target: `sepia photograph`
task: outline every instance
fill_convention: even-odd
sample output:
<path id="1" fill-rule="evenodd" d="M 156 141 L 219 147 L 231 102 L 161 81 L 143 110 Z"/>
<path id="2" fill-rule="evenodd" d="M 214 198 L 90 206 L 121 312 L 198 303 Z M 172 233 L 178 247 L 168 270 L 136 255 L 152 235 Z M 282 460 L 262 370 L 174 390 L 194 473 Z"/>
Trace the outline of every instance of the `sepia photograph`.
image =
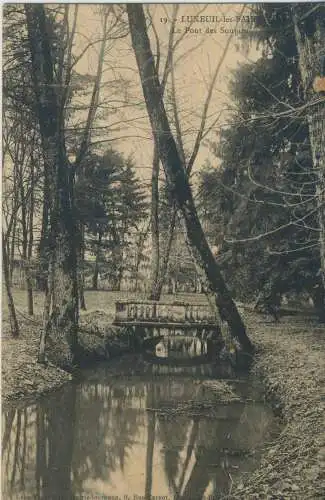
<path id="1" fill-rule="evenodd" d="M 325 2 L 239 3 L 18 3 L 2 4 L 2 218 L 1 387 L 1 499 L 14 500 L 325 500 Z"/>

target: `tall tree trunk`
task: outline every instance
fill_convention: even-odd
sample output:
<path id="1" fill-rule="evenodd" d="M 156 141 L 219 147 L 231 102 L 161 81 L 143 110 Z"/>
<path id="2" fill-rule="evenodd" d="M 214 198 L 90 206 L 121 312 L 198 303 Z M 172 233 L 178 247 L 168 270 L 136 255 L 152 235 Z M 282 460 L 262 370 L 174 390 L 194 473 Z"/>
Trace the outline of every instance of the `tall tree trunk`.
<path id="1" fill-rule="evenodd" d="M 33 86 L 37 104 L 37 109 L 44 165 L 53 191 L 53 207 L 51 207 L 50 228 L 50 251 L 53 264 L 53 293 L 55 298 L 52 302 L 52 309 L 46 330 L 49 334 L 48 338 L 51 342 L 48 351 L 48 357 L 56 364 L 65 369 L 71 370 L 77 360 L 78 304 L 77 251 L 77 237 L 76 216 L 74 202 L 74 171 L 67 157 L 64 140 L 64 132 L 54 73 L 54 64 L 45 8 L 43 4 L 26 4 L 24 7 L 26 16 L 28 37 L 31 57 Z"/>
<path id="2" fill-rule="evenodd" d="M 84 292 L 85 286 L 85 275 L 84 271 L 85 263 L 85 233 L 84 226 L 85 225 L 81 224 L 80 231 L 80 240 L 78 260 L 78 277 L 79 291 L 79 295 L 80 309 L 86 310 L 86 305 Z"/>
<path id="3" fill-rule="evenodd" d="M 11 329 L 11 333 L 12 337 L 19 337 L 19 328 L 16 313 L 12 292 L 11 286 L 9 265 L 9 261 L 7 253 L 7 246 L 3 233 L 2 236 L 2 248 L 3 268 L 4 278 L 7 297 L 8 305 L 9 320 Z"/>
<path id="4" fill-rule="evenodd" d="M 92 281 L 92 288 L 95 290 L 99 289 L 98 288 L 98 283 L 99 265 L 99 261 L 101 248 L 102 234 L 100 231 L 98 234 L 97 248 L 96 251 L 95 264 L 93 276 Z"/>
<path id="5" fill-rule="evenodd" d="M 134 291 L 136 292 L 138 291 L 139 279 L 141 261 L 143 260 L 143 252 L 144 244 L 149 230 L 150 228 L 151 222 L 150 220 L 148 225 L 146 229 L 142 232 L 141 230 L 139 233 L 139 237 L 137 245 L 136 255 L 135 272 L 135 280 Z"/>
<path id="6" fill-rule="evenodd" d="M 292 7 L 295 35 L 299 57 L 299 64 L 305 96 L 305 101 L 308 106 L 307 111 L 308 127 L 313 160 L 313 164 L 315 171 L 318 176 L 318 182 L 316 188 L 316 193 L 318 209 L 319 231 L 320 262 L 321 266 L 320 271 L 324 289 L 325 287 L 325 102 L 324 97 L 325 93 L 324 89 L 325 73 L 324 53 L 325 27 L 325 6 L 319 5 L 317 10 L 310 9 L 310 5 L 306 6 L 303 4 L 294 4 Z M 310 12 L 305 12 L 307 8 Z"/>
<path id="7" fill-rule="evenodd" d="M 158 283 L 160 274 L 159 270 L 160 266 L 159 239 L 159 186 L 158 182 L 159 172 L 159 152 L 157 147 L 155 144 L 154 149 L 152 170 L 151 189 L 151 238 L 152 244 L 151 267 L 151 289 L 149 297 L 150 300 L 160 300 L 159 286 Z"/>
<path id="8" fill-rule="evenodd" d="M 15 256 L 16 242 L 16 235 L 17 217 L 15 217 L 13 222 L 12 229 L 11 239 L 11 243 L 10 245 L 9 238 L 9 234 L 8 236 L 8 240 L 7 247 L 8 245 L 7 252 L 8 259 L 10 255 L 9 264 L 9 273 L 10 283 L 12 283 L 14 267 Z"/>
<path id="9" fill-rule="evenodd" d="M 22 166 L 21 165 L 18 171 L 20 177 L 19 182 L 20 189 L 21 209 L 22 242 L 22 256 L 24 269 L 27 298 L 27 307 L 29 315 L 33 315 L 33 297 L 31 273 L 31 262 L 33 239 L 33 222 L 34 200 L 34 165 L 33 160 L 30 163 L 30 181 L 31 191 L 29 203 L 26 196 L 24 185 L 23 173 L 21 170 Z M 30 209 L 28 211 L 28 204 Z"/>
<path id="10" fill-rule="evenodd" d="M 171 250 L 174 237 L 176 221 L 177 211 L 176 206 L 173 206 L 172 214 L 170 224 L 167 235 L 167 242 L 161 262 L 160 270 L 158 280 L 156 286 L 156 300 L 160 300 L 162 292 L 167 276 L 168 267 Z"/>
<path id="11" fill-rule="evenodd" d="M 313 287 L 310 291 L 310 294 L 312 298 L 316 312 L 321 322 L 325 322 L 325 290 L 321 282 L 318 286 Z"/>
<path id="12" fill-rule="evenodd" d="M 131 36 L 140 76 L 145 100 L 153 134 L 158 148 L 160 158 L 173 196 L 183 217 L 188 239 L 194 254 L 197 265 L 205 276 L 219 312 L 221 319 L 226 321 L 231 335 L 238 340 L 244 350 L 252 353 L 253 347 L 246 333 L 245 326 L 221 274 L 219 267 L 208 244 L 198 217 L 187 175 L 178 152 L 170 127 L 162 98 L 160 86 L 154 64 L 154 60 L 146 28 L 146 23 L 142 6 L 135 4 L 128 4 L 127 7 Z"/>
<path id="13" fill-rule="evenodd" d="M 31 272 L 32 261 L 33 253 L 34 231 L 34 210 L 35 206 L 34 199 L 34 164 L 32 158 L 31 169 L 31 183 L 32 187 L 30 197 L 29 217 L 28 232 L 29 232 L 28 239 L 27 256 L 28 268 L 28 272 L 26 277 L 27 297 L 28 314 L 33 315 L 33 288 Z"/>
<path id="14" fill-rule="evenodd" d="M 123 265 L 122 261 L 119 262 L 121 262 L 119 267 L 118 270 L 117 282 L 116 287 L 116 291 L 120 291 L 122 286 L 122 282 L 124 273 Z"/>
<path id="15" fill-rule="evenodd" d="M 46 291 L 46 283 L 48 271 L 48 253 L 49 231 L 49 226 L 50 208 L 52 204 L 50 197 L 52 193 L 49 183 L 50 183 L 48 169 L 44 164 L 43 196 L 42 215 L 41 232 L 38 250 L 39 262 L 39 266 L 37 272 L 37 288 L 42 291 Z"/>
<path id="16" fill-rule="evenodd" d="M 47 279 L 45 283 L 45 290 L 43 312 L 43 323 L 42 328 L 40 334 L 40 338 L 38 358 L 38 362 L 44 364 L 46 361 L 46 342 L 48 335 L 49 331 L 50 319 L 51 306 L 53 297 L 54 277 L 54 265 L 52 261 L 54 259 L 54 255 L 50 255 L 50 261 L 48 265 L 48 274 Z"/>

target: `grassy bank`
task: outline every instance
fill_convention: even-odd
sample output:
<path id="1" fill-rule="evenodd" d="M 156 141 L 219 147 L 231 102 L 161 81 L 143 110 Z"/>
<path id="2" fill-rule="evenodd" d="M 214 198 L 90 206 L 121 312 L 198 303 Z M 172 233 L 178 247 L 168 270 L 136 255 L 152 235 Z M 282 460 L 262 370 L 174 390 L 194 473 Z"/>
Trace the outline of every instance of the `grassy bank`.
<path id="1" fill-rule="evenodd" d="M 23 404 L 27 400 L 43 395 L 60 387 L 64 384 L 72 380 L 72 376 L 50 363 L 43 365 L 37 363 L 37 359 L 39 340 L 39 334 L 42 322 L 41 318 L 43 302 L 43 296 L 40 292 L 34 295 L 34 307 L 35 313 L 33 317 L 27 316 L 25 302 L 25 292 L 21 290 L 15 290 L 14 295 L 20 329 L 20 336 L 16 339 L 11 338 L 6 301 L 3 301 L 2 330 L 2 403 L 7 404 L 19 402 Z M 114 305 L 119 295 L 113 293 L 101 292 L 87 292 L 86 297 L 88 309 L 80 314 L 80 323 L 79 340 L 85 355 L 84 361 L 90 361 L 105 359 L 127 349 L 127 341 L 124 337 L 118 338 L 116 330 L 111 325 L 114 315 Z"/>

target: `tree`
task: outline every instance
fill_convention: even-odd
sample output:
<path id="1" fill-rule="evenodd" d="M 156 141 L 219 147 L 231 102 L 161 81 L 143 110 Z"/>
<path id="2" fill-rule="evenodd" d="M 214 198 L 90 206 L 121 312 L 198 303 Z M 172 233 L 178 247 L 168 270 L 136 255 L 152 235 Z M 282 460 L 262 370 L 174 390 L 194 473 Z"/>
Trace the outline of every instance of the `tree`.
<path id="1" fill-rule="evenodd" d="M 308 125 L 314 169 L 318 173 L 317 196 L 319 227 L 320 271 L 324 290 L 325 288 L 325 101 L 324 97 L 325 93 L 324 87 L 325 69 L 324 37 L 325 33 L 325 8 L 323 4 L 314 4 L 300 5 L 292 4 L 292 13 L 296 40 L 299 57 L 299 64 L 304 92 L 305 101 L 307 106 Z"/>
<path id="2" fill-rule="evenodd" d="M 84 46 L 79 53 L 75 53 L 75 39 L 77 31 L 78 7 L 62 6 L 29 5 L 24 7 L 25 17 L 25 33 L 28 44 L 31 63 L 32 87 L 44 166 L 44 197 L 40 251 L 41 259 L 45 264 L 45 290 L 44 325 L 41 337 L 39 360 L 45 361 L 45 346 L 49 340 L 49 354 L 56 363 L 69 369 L 78 361 L 78 344 L 77 339 L 78 317 L 78 280 L 78 259 L 83 250 L 82 231 L 78 224 L 75 202 L 75 180 L 82 170 L 82 163 L 89 149 L 96 115 L 100 103 L 99 96 L 107 41 L 125 36 L 125 30 L 112 6 L 105 6 L 101 8 L 102 33 L 93 40 L 87 40 Z M 76 66 L 89 49 L 99 44 L 97 73 L 94 77 L 77 75 Z M 71 99 L 76 95 L 80 100 L 78 105 Z M 53 36 L 58 32 L 60 37 Z"/>
<path id="3" fill-rule="evenodd" d="M 31 55 L 33 84 L 36 100 L 44 164 L 51 187 L 51 198 L 53 202 L 50 217 L 50 261 L 49 268 L 50 284 L 48 294 L 49 299 L 48 308 L 52 301 L 53 308 L 48 321 L 46 317 L 45 333 L 50 334 L 52 345 L 52 355 L 58 365 L 70 370 L 76 361 L 77 349 L 78 308 L 77 255 L 77 233 L 74 200 L 74 170 L 67 157 L 65 145 L 60 98 L 56 89 L 55 70 L 51 41 L 49 37 L 47 15 L 43 5 L 25 5 L 26 22 Z M 45 345 L 45 339 L 43 335 L 40 351 L 40 361 L 44 361 Z"/>
<path id="4" fill-rule="evenodd" d="M 111 285 L 114 289 L 120 289 L 123 276 L 125 271 L 131 271 L 131 265 L 128 261 L 127 255 L 131 242 L 130 236 L 136 231 L 140 222 L 146 217 L 147 205 L 143 189 L 135 174 L 135 167 L 131 159 L 126 159 L 119 153 L 110 148 L 102 155 L 90 153 L 84 163 L 83 173 L 79 178 L 76 184 L 76 200 L 80 223 L 85 229 L 85 235 L 88 249 L 95 255 L 95 261 L 92 282 L 93 288 L 97 289 L 99 272 L 109 278 Z"/>
<path id="5" fill-rule="evenodd" d="M 2 251 L 3 267 L 5 286 L 7 295 L 10 325 L 11 329 L 11 333 L 13 337 L 19 337 L 19 327 L 12 293 L 11 282 L 9 275 L 9 265 L 7 251 L 7 246 L 4 235 L 2 232 Z"/>
<path id="6" fill-rule="evenodd" d="M 218 266 L 208 244 L 198 217 L 194 203 L 190 185 L 172 134 L 165 110 L 158 78 L 154 63 L 146 28 L 146 24 L 142 6 L 128 4 L 127 9 L 133 48 L 136 58 L 144 96 L 153 134 L 172 194 L 183 217 L 188 239 L 191 245 L 198 267 L 207 280 L 211 292 L 222 319 L 227 322 L 232 336 L 237 339 L 245 351 L 251 352 L 253 347 L 246 333 L 245 327 L 223 279 Z"/>
<path id="7" fill-rule="evenodd" d="M 168 116 L 170 125 L 175 134 L 178 152 L 189 177 L 190 177 L 202 142 L 219 120 L 222 111 L 212 121 L 207 118 L 214 88 L 221 68 L 233 37 L 233 32 L 229 35 L 223 48 L 221 56 L 211 77 L 200 115 L 200 119 L 192 147 L 187 150 L 184 146 L 187 138 L 186 130 L 188 126 L 192 130 L 195 113 L 186 111 L 187 119 L 190 123 L 182 122 L 181 118 L 184 114 L 179 104 L 179 96 L 176 90 L 176 79 L 175 70 L 177 65 L 186 64 L 186 58 L 194 53 L 202 44 L 202 40 L 192 47 L 190 47 L 179 55 L 178 51 L 186 34 L 185 30 L 179 36 L 175 36 L 179 5 L 174 5 L 170 16 L 171 20 L 164 66 L 162 63 L 163 56 L 159 37 L 148 8 L 150 22 L 149 27 L 153 29 L 155 44 L 155 64 L 158 77 L 161 72 L 161 92 L 166 104 L 166 109 L 170 109 Z M 152 209 L 151 220 L 152 254 L 152 282 L 150 294 L 150 299 L 159 300 L 167 272 L 168 264 L 177 221 L 176 206 L 174 202 L 169 219 L 169 227 L 166 237 L 167 244 L 162 246 L 159 236 L 159 179 L 160 161 L 155 143 L 154 147 L 151 189 L 151 205 Z M 206 9 L 205 5 L 197 12 L 198 16 Z M 187 28 L 191 28 L 191 22 Z"/>
<path id="8" fill-rule="evenodd" d="M 3 83 L 3 103 L 4 185 L 3 211 L 5 215 L 4 234 L 6 244 L 10 278 L 11 280 L 14 264 L 14 258 L 19 256 L 25 275 L 27 295 L 27 308 L 29 314 L 33 315 L 33 298 L 32 281 L 34 229 L 35 230 L 34 216 L 38 209 L 42 176 L 42 162 L 40 156 L 40 142 L 36 116 L 35 101 L 31 87 L 31 62 L 26 41 L 25 21 L 22 8 L 18 6 L 7 6 L 5 10 L 4 23 L 4 63 L 5 75 Z"/>
<path id="9" fill-rule="evenodd" d="M 256 5 L 256 13 L 262 13 L 255 36 L 264 44 L 259 60 L 241 66 L 234 74 L 231 84 L 231 94 L 236 106 L 228 127 L 222 132 L 218 145 L 212 145 L 215 154 L 221 161 L 221 165 L 216 169 L 207 168 L 202 174 L 200 190 L 200 202 L 214 233 L 220 236 L 211 242 L 219 246 L 219 260 L 226 275 L 239 296 L 244 293 L 248 299 L 264 288 L 271 288 L 273 294 L 306 290 L 315 298 L 315 303 L 319 304 L 319 296 L 322 288 L 317 271 L 319 267 L 318 245 L 315 237 L 318 233 L 317 220 L 317 170 L 313 168 L 307 127 L 303 115 L 294 112 L 302 105 L 301 92 L 301 82 L 297 61 L 297 50 L 291 18 L 291 7 L 287 5 L 275 6 L 270 4 L 262 7 Z"/>

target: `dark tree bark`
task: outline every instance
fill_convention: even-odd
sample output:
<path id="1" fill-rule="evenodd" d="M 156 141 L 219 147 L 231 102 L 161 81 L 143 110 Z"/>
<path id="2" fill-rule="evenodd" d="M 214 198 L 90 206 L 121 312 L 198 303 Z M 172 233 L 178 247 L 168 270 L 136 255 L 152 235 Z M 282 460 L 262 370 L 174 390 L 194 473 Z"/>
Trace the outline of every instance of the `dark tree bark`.
<path id="1" fill-rule="evenodd" d="M 158 78 L 154 65 L 154 61 L 146 28 L 146 24 L 142 6 L 128 3 L 127 8 L 132 41 L 141 80 L 143 92 L 152 129 L 158 149 L 160 158 L 173 196 L 183 217 L 188 239 L 193 251 L 197 265 L 206 279 L 222 320 L 227 322 L 231 335 L 238 340 L 244 350 L 252 353 L 253 347 L 246 333 L 245 327 L 234 302 L 220 272 L 219 268 L 208 244 L 198 217 L 187 175 L 184 168 L 173 137 L 165 110 Z"/>
<path id="2" fill-rule="evenodd" d="M 99 265 L 99 261 L 101 248 L 102 234 L 100 231 L 98 234 L 97 248 L 96 251 L 95 264 L 93 276 L 92 281 L 92 288 L 95 290 L 99 289 L 98 288 L 98 283 Z"/>
<path id="3" fill-rule="evenodd" d="M 17 219 L 15 216 L 12 226 L 11 244 L 10 245 L 9 238 L 8 236 L 8 246 L 7 255 L 9 259 L 9 273 L 10 283 L 12 283 L 13 274 L 14 266 L 14 260 L 16 245 L 16 235 Z"/>
<path id="4" fill-rule="evenodd" d="M 321 283 L 319 283 L 319 285 L 313 288 L 310 292 L 314 305 L 315 309 L 320 320 L 320 321 L 325 323 L 325 290 Z"/>
<path id="5" fill-rule="evenodd" d="M 85 283 L 85 274 L 84 270 L 85 264 L 85 232 L 83 224 L 81 224 L 80 231 L 80 240 L 78 256 L 78 276 L 79 290 L 79 294 L 80 310 L 86 310 L 85 293 L 84 295 Z"/>
<path id="6" fill-rule="evenodd" d="M 19 336 L 19 329 L 15 307 L 12 293 L 10 276 L 9 261 L 7 253 L 7 242 L 2 234 L 2 251 L 3 267 L 4 279 L 7 297 L 8 305 L 9 320 L 11 329 L 11 334 L 14 338 Z"/>
<path id="7" fill-rule="evenodd" d="M 160 272 L 159 271 L 160 267 L 159 234 L 159 186 L 158 182 L 159 172 L 159 154 L 158 149 L 155 145 L 154 149 L 152 170 L 151 189 L 151 238 L 152 244 L 151 267 L 151 289 L 149 297 L 150 300 L 159 300 L 160 298 L 159 288 L 158 284 Z"/>
<path id="8" fill-rule="evenodd" d="M 23 168 L 23 164 L 16 169 L 19 176 L 19 185 L 21 209 L 22 244 L 22 256 L 25 279 L 27 298 L 27 307 L 29 315 L 33 315 L 33 294 L 31 272 L 31 264 L 33 241 L 33 224 L 34 202 L 34 191 L 35 187 L 34 182 L 34 163 L 32 158 L 29 165 L 30 167 L 30 197 L 29 201 L 25 191 L 24 175 L 22 170 Z"/>
<path id="9" fill-rule="evenodd" d="M 135 280 L 134 291 L 137 292 L 138 290 L 139 281 L 140 267 L 141 262 L 143 258 L 143 254 L 144 244 L 150 227 L 151 221 L 149 221 L 149 223 L 146 228 L 144 232 L 140 231 L 139 234 L 137 245 L 136 259 L 135 270 Z"/>
<path id="10" fill-rule="evenodd" d="M 48 354 L 52 361 L 63 368 L 70 370 L 76 362 L 77 348 L 78 314 L 77 248 L 77 238 L 76 215 L 74 204 L 74 171 L 67 157 L 65 146 L 62 118 L 54 73 L 54 66 L 44 4 L 25 4 L 25 10 L 29 43 L 32 65 L 33 89 L 35 93 L 44 165 L 53 194 L 53 203 L 50 216 L 50 242 L 49 246 L 50 258 L 53 265 L 53 293 L 52 308 L 48 322 L 44 329 L 44 335 L 48 333 L 51 344 Z"/>
<path id="11" fill-rule="evenodd" d="M 169 260 L 173 241 L 174 238 L 176 221 L 177 211 L 176 206 L 174 206 L 172 212 L 171 217 L 170 224 L 167 235 L 167 242 L 163 257 L 162 256 L 160 270 L 157 282 L 155 288 L 155 300 L 160 300 L 162 292 L 167 276 Z"/>
<path id="12" fill-rule="evenodd" d="M 46 284 L 48 272 L 48 254 L 49 232 L 49 228 L 50 208 L 52 204 L 50 198 L 52 192 L 50 188 L 50 182 L 48 169 L 44 165 L 43 188 L 42 222 L 40 240 L 38 250 L 39 262 L 39 266 L 37 272 L 37 288 L 42 291 L 46 291 Z"/>
<path id="13" fill-rule="evenodd" d="M 28 233 L 29 233 L 28 240 L 27 252 L 28 272 L 26 277 L 27 297 L 28 314 L 32 316 L 34 311 L 33 302 L 33 287 L 31 271 L 32 263 L 33 252 L 34 230 L 34 212 L 35 206 L 34 187 L 34 164 L 32 158 L 31 171 L 31 186 L 32 186 L 30 198 L 29 210 L 29 214 Z"/>

